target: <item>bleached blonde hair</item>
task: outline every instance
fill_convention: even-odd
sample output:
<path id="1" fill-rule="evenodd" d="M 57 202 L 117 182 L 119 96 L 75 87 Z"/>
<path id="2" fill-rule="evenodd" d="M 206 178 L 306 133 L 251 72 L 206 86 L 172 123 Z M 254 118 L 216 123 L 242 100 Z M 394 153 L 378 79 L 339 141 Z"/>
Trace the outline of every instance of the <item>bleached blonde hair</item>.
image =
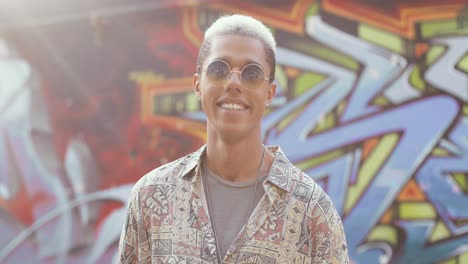
<path id="1" fill-rule="evenodd" d="M 271 32 L 263 23 L 252 17 L 243 15 L 235 14 L 236 15 L 223 16 L 218 19 L 205 31 L 204 40 L 200 48 L 197 62 L 199 74 L 205 60 L 209 55 L 212 41 L 216 36 L 231 35 L 238 35 L 250 37 L 259 40 L 264 45 L 267 63 L 268 63 L 271 70 L 270 77 L 271 75 L 270 82 L 274 80 L 276 61 L 275 56 L 276 46 L 276 42 Z"/>

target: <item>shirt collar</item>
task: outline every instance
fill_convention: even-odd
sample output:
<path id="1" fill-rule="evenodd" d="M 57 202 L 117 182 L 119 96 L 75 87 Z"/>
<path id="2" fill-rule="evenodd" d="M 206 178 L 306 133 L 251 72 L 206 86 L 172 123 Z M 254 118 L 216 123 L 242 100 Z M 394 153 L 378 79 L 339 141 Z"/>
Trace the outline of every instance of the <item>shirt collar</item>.
<path id="1" fill-rule="evenodd" d="M 267 146 L 267 148 L 275 157 L 272 164 L 269 174 L 266 180 L 270 182 L 278 187 L 283 190 L 289 192 L 289 184 L 292 172 L 292 165 L 283 152 L 279 146 Z M 184 157 L 181 161 L 179 165 L 181 169 L 178 177 L 188 181 L 195 182 L 200 174 L 199 170 L 200 170 L 202 162 L 206 148 L 206 144 L 196 151 Z M 195 172 L 190 174 L 190 172 L 195 168 Z"/>

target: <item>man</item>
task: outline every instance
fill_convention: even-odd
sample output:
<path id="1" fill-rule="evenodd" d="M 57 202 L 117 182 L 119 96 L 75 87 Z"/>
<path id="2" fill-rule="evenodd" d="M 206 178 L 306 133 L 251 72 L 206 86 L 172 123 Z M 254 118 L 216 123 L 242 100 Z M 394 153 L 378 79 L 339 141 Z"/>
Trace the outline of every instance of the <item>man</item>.
<path id="1" fill-rule="evenodd" d="M 275 66 L 275 41 L 270 31 L 260 22 L 250 17 L 234 15 L 220 18 L 207 30 L 199 53 L 197 73 L 193 77 L 194 92 L 200 101 L 207 118 L 207 144 L 197 151 L 154 170 L 143 177 L 135 186 L 130 199 L 127 217 L 120 241 L 120 261 L 124 263 L 348 263 L 347 248 L 341 220 L 328 196 L 313 180 L 289 162 L 279 147 L 264 147 L 261 137 L 261 122 L 265 107 L 271 102 L 277 85 L 273 83 Z"/>

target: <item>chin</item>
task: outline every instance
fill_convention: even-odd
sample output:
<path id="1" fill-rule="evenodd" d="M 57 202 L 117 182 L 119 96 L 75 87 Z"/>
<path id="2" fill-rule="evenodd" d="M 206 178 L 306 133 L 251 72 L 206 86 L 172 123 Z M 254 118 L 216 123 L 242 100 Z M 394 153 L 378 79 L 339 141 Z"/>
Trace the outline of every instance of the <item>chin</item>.
<path id="1" fill-rule="evenodd" d="M 238 141 L 248 137 L 255 133 L 255 129 L 252 127 L 241 127 L 237 124 L 230 124 L 230 125 L 218 127 L 216 130 L 222 138 L 228 141 Z"/>

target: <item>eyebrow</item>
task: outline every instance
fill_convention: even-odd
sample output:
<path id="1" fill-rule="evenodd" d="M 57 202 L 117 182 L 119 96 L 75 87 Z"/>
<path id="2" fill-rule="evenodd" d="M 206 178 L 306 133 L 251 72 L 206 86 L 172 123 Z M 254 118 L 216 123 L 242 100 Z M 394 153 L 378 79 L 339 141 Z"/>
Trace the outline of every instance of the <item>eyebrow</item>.
<path id="1" fill-rule="evenodd" d="M 241 66 L 243 67 L 250 64 L 255 64 L 261 66 L 262 69 L 266 68 L 260 63 L 260 62 L 248 59 L 247 59 L 243 65 Z M 230 57 L 219 57 L 215 58 L 211 61 L 218 60 L 222 60 L 228 63 L 228 64 L 231 68 L 231 61 Z"/>

